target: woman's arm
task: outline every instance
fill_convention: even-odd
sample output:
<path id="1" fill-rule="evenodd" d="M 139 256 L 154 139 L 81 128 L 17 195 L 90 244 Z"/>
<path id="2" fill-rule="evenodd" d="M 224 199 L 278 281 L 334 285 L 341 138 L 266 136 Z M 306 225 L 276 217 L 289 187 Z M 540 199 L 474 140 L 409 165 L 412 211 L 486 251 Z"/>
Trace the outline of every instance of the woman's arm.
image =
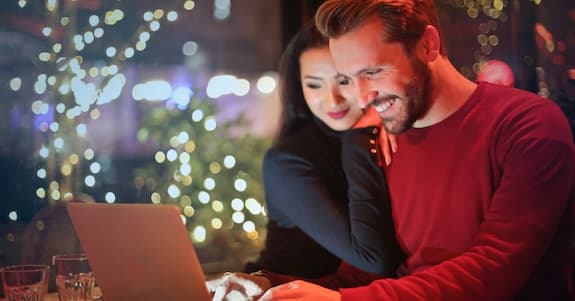
<path id="1" fill-rule="evenodd" d="M 382 157 L 379 150 L 380 129 L 376 127 L 351 129 L 342 135 L 342 163 L 348 185 L 349 213 L 352 243 L 359 246 L 370 247 L 367 243 L 376 237 L 380 244 L 379 255 L 388 265 L 385 273 L 392 275 L 397 267 L 404 259 L 404 255 L 396 238 L 389 192 L 384 172 L 380 166 L 377 159 Z M 365 252 L 366 256 L 370 253 Z"/>
<path id="2" fill-rule="evenodd" d="M 301 156 L 276 150 L 268 153 L 264 160 L 264 179 L 269 211 L 291 222 L 328 250 L 343 260 L 365 271 L 391 276 L 395 274 L 395 270 L 402 258 L 400 249 L 395 238 L 387 188 L 383 172 L 376 162 L 376 158 L 371 151 L 372 140 L 378 140 L 378 135 L 370 128 L 349 130 L 342 138 L 342 160 L 349 186 L 348 201 L 349 210 L 342 208 L 329 192 L 325 182 L 318 173 L 317 167 Z M 362 179 L 362 181 L 353 181 L 353 179 Z"/>

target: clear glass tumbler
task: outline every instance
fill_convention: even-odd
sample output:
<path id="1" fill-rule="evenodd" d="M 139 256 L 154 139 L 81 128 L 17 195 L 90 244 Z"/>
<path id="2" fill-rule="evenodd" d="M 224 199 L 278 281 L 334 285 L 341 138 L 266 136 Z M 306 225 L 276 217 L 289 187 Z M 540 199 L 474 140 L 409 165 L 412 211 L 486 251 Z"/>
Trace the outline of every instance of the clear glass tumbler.
<path id="1" fill-rule="evenodd" d="M 92 301 L 92 292 L 95 282 L 95 278 L 94 277 L 86 255 L 84 254 L 64 254 L 62 255 L 55 255 L 53 258 L 53 264 L 55 268 L 56 280 L 56 285 L 58 290 L 59 301 Z"/>
<path id="2" fill-rule="evenodd" d="M 38 265 L 28 264 L 26 265 L 16 265 L 4 267 L 0 269 L 0 273 L 2 277 L 4 296 L 7 301 L 42 301 L 47 293 L 48 287 L 49 271 L 50 267 L 47 265 Z"/>

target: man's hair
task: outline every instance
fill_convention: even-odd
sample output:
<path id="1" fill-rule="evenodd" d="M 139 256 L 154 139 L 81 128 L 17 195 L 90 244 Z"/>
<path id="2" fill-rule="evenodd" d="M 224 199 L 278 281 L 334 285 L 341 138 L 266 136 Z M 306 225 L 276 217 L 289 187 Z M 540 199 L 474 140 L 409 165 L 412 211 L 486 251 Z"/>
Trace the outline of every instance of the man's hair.
<path id="1" fill-rule="evenodd" d="M 315 15 L 315 21 L 317 29 L 325 36 L 331 38 L 336 38 L 357 28 L 372 16 L 377 16 L 383 24 L 384 32 L 384 41 L 391 42 L 398 42 L 402 44 L 406 53 L 411 54 L 417 42 L 422 35 L 427 25 L 433 25 L 439 32 L 439 25 L 433 0 L 326 0 L 318 9 Z M 441 55 L 446 55 L 446 51 L 442 43 L 440 51 Z"/>

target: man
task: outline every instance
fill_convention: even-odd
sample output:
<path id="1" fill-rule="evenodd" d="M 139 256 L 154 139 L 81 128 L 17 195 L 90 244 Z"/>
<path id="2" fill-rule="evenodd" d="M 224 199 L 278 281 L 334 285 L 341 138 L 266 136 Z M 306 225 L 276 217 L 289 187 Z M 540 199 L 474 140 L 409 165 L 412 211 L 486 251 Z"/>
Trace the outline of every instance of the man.
<path id="1" fill-rule="evenodd" d="M 304 281 L 290 282 L 268 290 L 261 300 L 482 300 L 573 300 L 572 274 L 573 262 L 573 232 L 575 189 L 575 150 L 566 118 L 553 102 L 524 91 L 485 83 L 476 84 L 459 74 L 443 52 L 435 10 L 431 0 L 327 0 L 316 13 L 316 25 L 330 40 L 330 48 L 337 70 L 352 84 L 362 105 L 375 108 L 388 132 L 398 134 L 399 151 L 394 155 L 393 162 L 386 170 L 391 195 L 398 240 L 409 257 L 399 269 L 400 279 L 378 279 L 368 286 L 332 291 Z"/>

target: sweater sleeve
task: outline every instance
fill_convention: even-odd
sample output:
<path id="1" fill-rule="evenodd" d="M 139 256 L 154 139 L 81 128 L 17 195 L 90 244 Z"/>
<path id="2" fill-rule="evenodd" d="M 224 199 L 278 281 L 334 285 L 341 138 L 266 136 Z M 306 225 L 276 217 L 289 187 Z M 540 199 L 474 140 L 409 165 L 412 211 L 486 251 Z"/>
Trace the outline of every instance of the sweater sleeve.
<path id="1" fill-rule="evenodd" d="M 275 273 L 265 270 L 260 271 L 261 274 L 269 280 L 272 286 L 276 286 L 285 283 L 296 280 L 303 280 L 320 285 L 326 288 L 333 289 L 357 287 L 367 285 L 376 280 L 381 278 L 381 275 L 370 273 L 360 270 L 345 262 L 341 262 L 336 272 L 332 274 L 314 278 L 305 278 L 289 275 Z"/>
<path id="2" fill-rule="evenodd" d="M 573 200 L 575 176 L 575 153 L 566 122 L 561 116 L 546 107 L 537 109 L 536 116 L 556 116 L 556 118 L 517 118 L 496 133 L 493 152 L 501 170 L 502 177 L 491 198 L 491 205 L 487 211 L 473 246 L 461 254 L 423 271 L 395 280 L 378 280 L 368 286 L 341 290 L 342 300 L 425 300 L 429 301 L 450 300 L 480 301 L 487 300 L 512 300 L 526 284 L 542 258 L 556 234 L 560 221 L 568 215 L 568 203 Z"/>
<path id="3" fill-rule="evenodd" d="M 264 182 L 268 200 L 273 200 L 273 204 L 268 204 L 269 210 L 285 216 L 303 231 L 325 248 L 343 260 L 358 268 L 369 272 L 387 275 L 393 275 L 398 264 L 397 255 L 399 248 L 394 237 L 387 235 L 377 235 L 373 233 L 390 233 L 391 215 L 389 211 L 389 197 L 385 188 L 386 183 L 382 172 L 378 173 L 374 170 L 379 170 L 374 157 L 369 155 L 369 135 L 375 136 L 367 129 L 358 129 L 343 141 L 344 146 L 347 142 L 365 141 L 360 144 L 343 151 L 344 161 L 350 160 L 348 166 L 343 170 L 351 172 L 351 164 L 355 174 L 362 173 L 379 176 L 368 184 L 362 183 L 363 187 L 357 189 L 350 187 L 349 211 L 339 208 L 312 164 L 300 156 L 284 152 L 269 152 L 264 159 Z"/>

